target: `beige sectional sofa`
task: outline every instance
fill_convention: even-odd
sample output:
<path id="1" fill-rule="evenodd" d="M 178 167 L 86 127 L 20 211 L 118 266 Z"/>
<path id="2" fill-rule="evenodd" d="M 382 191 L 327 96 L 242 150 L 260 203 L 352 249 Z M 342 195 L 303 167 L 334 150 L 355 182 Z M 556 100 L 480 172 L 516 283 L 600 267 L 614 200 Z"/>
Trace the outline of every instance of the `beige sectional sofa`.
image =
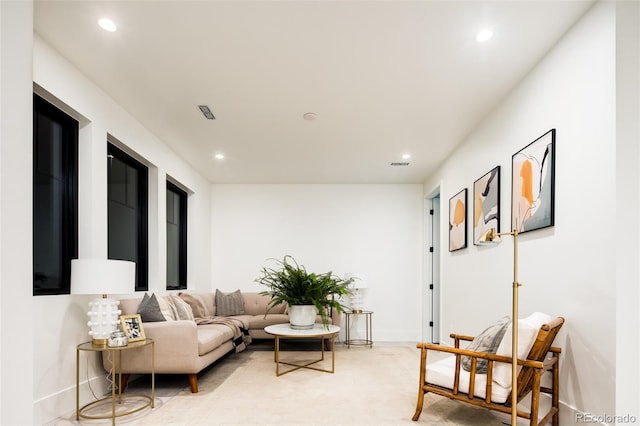
<path id="1" fill-rule="evenodd" d="M 160 296 L 151 295 L 157 300 L 164 320 L 154 317 L 152 322 L 146 321 L 143 308 L 141 312 L 141 304 L 148 297 L 120 300 L 120 307 L 123 315 L 141 313 L 143 328 L 146 337 L 155 340 L 155 373 L 160 374 L 188 374 L 192 393 L 198 392 L 197 374 L 227 353 L 242 350 L 253 339 L 270 339 L 274 337 L 264 332 L 264 327 L 269 325 L 288 322 L 285 305 L 275 307 L 266 315 L 269 296 L 263 296 L 256 292 L 244 292 L 222 293 L 217 290 L 213 293 L 183 293 Z M 151 374 L 151 346 L 145 346 L 139 349 L 122 352 L 123 387 L 130 374 Z M 108 352 L 103 352 L 103 366 L 108 372 L 112 366 Z M 330 319 L 333 324 L 340 325 L 340 315 L 336 312 L 332 312 Z M 225 302 L 230 300 L 236 304 L 230 308 Z M 244 336 L 238 337 L 239 327 Z M 221 299 L 225 304 L 223 312 Z M 319 316 L 317 322 L 321 322 Z"/>

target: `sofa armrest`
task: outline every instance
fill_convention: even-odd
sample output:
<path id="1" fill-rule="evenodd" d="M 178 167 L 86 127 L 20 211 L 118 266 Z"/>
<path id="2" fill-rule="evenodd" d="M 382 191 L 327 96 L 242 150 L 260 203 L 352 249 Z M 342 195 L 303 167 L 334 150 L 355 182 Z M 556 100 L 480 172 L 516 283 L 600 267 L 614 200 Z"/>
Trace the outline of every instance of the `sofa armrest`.
<path id="1" fill-rule="evenodd" d="M 337 326 L 341 326 L 342 321 L 342 312 L 338 313 L 337 309 L 332 309 L 331 314 L 331 322 L 332 324 Z"/>
<path id="2" fill-rule="evenodd" d="M 153 322 L 142 323 L 145 337 L 155 340 L 155 366 L 156 372 L 183 372 L 191 370 L 198 371 L 198 344 L 197 327 L 194 321 L 185 320 Z M 123 353 L 123 373 L 147 373 L 151 371 L 150 358 L 152 349 L 148 346 Z M 107 371 L 111 369 L 111 361 L 108 356 L 103 356 L 103 366 Z"/>

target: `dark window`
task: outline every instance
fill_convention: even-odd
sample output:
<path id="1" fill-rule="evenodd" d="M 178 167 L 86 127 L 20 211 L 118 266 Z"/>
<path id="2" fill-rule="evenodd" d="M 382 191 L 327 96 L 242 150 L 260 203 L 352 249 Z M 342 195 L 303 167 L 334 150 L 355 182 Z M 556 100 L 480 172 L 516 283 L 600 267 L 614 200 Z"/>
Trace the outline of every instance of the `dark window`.
<path id="1" fill-rule="evenodd" d="M 78 122 L 34 93 L 33 100 L 33 295 L 70 294 L 70 259 L 77 258 L 78 248 L 78 198 L 77 193 L 78 171 Z"/>
<path id="2" fill-rule="evenodd" d="M 170 182 L 167 182 L 166 200 L 167 210 L 166 214 L 167 228 L 167 290 L 187 289 L 187 193 L 182 190 Z"/>
<path id="3" fill-rule="evenodd" d="M 112 259 L 132 261 L 136 263 L 136 291 L 148 291 L 148 168 L 110 143 L 108 149 L 108 257 Z"/>

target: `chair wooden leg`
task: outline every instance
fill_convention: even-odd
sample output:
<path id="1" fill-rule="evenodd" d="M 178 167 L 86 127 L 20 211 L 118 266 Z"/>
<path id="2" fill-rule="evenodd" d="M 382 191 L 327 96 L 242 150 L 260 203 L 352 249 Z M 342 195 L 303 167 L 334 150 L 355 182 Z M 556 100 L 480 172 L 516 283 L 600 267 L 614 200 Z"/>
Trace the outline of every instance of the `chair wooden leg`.
<path id="1" fill-rule="evenodd" d="M 425 383 L 426 375 L 427 351 L 424 347 L 421 350 L 421 360 L 420 364 L 419 385 L 419 390 L 417 402 L 416 410 L 411 420 L 416 421 L 419 419 L 423 408 L 424 398 L 425 391 L 424 393 L 423 387 Z"/>
<path id="2" fill-rule="evenodd" d="M 421 388 L 420 391 L 418 395 L 416 410 L 412 418 L 413 421 L 417 421 L 419 418 L 422 412 L 424 400 L 424 393 Z"/>
<path id="3" fill-rule="evenodd" d="M 189 374 L 189 378 L 190 388 L 192 393 L 198 393 L 198 383 L 197 374 Z"/>
<path id="4" fill-rule="evenodd" d="M 556 409 L 556 411 L 552 418 L 552 426 L 559 426 L 559 360 L 554 363 L 552 370 L 552 407 Z M 554 356 L 558 356 L 555 353 Z"/>

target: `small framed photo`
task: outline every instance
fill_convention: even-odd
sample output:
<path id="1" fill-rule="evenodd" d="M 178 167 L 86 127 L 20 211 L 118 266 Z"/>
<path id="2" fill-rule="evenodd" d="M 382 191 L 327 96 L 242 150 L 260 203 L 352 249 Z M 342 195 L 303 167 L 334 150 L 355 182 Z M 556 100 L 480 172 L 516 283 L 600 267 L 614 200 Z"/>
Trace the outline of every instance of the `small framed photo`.
<path id="1" fill-rule="evenodd" d="M 449 251 L 452 252 L 467 247 L 467 225 L 466 221 L 467 201 L 467 189 L 465 188 L 452 197 L 449 201 L 449 240 L 450 244 Z"/>
<path id="2" fill-rule="evenodd" d="M 473 206 L 474 212 L 473 217 L 474 241 L 474 245 L 478 245 L 479 240 L 481 236 L 492 228 L 494 228 L 496 232 L 500 232 L 500 165 L 496 167 L 474 182 L 474 195 Z"/>
<path id="3" fill-rule="evenodd" d="M 547 227 L 554 226 L 555 176 L 555 129 L 551 129 L 512 156 L 512 204 L 511 225 L 512 229 L 516 229 L 521 233 Z"/>
<path id="4" fill-rule="evenodd" d="M 141 318 L 140 314 L 135 314 L 131 315 L 121 315 L 120 318 L 121 326 L 127 337 L 129 342 L 134 342 L 142 340 L 145 340 L 145 336 Z"/>

